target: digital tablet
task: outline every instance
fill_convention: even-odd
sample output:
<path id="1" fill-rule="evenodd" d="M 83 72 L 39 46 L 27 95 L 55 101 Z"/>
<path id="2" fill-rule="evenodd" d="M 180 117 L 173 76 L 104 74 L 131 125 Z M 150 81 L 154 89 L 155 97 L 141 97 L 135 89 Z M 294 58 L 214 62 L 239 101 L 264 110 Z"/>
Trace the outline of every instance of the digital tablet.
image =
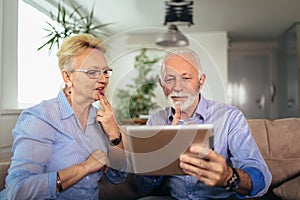
<path id="1" fill-rule="evenodd" d="M 127 140 L 128 146 L 125 148 L 129 156 L 132 166 L 131 166 L 133 173 L 148 175 L 183 175 L 184 173 L 179 166 L 179 161 L 178 159 L 181 154 L 187 152 L 191 144 L 198 144 L 204 147 L 212 148 L 214 144 L 214 139 L 213 124 L 203 124 L 201 125 L 179 125 L 173 126 L 169 125 L 159 126 L 130 126 L 126 127 Z"/>

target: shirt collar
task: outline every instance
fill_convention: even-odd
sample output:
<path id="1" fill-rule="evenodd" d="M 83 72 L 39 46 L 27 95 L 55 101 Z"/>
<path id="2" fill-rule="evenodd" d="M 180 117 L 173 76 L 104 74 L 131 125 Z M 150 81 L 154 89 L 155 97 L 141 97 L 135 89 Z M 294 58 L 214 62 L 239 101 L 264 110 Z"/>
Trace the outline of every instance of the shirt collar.
<path id="1" fill-rule="evenodd" d="M 75 114 L 67 99 L 63 91 L 61 90 L 58 95 L 58 102 L 62 119 L 63 120 L 68 118 Z M 87 124 L 92 124 L 96 122 L 96 108 L 93 106 L 90 107 L 90 112 Z"/>
<path id="2" fill-rule="evenodd" d="M 199 94 L 200 102 L 199 102 L 197 107 L 194 116 L 195 114 L 198 115 L 204 120 L 207 118 L 207 111 L 208 103 L 207 99 L 205 99 L 203 95 Z"/>
<path id="3" fill-rule="evenodd" d="M 58 102 L 61 115 L 61 116 L 63 120 L 68 118 L 72 116 L 74 113 L 74 112 L 69 103 L 63 91 L 64 90 L 61 90 L 58 95 Z"/>

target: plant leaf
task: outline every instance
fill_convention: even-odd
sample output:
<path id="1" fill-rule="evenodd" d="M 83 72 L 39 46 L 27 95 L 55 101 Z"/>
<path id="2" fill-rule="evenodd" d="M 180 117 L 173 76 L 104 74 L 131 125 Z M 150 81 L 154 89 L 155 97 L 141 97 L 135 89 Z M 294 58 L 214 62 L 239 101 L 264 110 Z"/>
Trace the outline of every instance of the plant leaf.
<path id="1" fill-rule="evenodd" d="M 93 24 L 94 18 L 94 13 L 95 1 L 88 15 L 86 16 L 81 13 L 82 5 L 76 6 L 72 0 L 69 1 L 72 7 L 72 11 L 68 13 L 63 4 L 63 0 L 59 0 L 57 6 L 57 13 L 50 12 L 50 16 L 53 21 L 57 22 L 57 25 L 54 25 L 46 21 L 48 27 L 43 28 L 47 33 L 46 38 L 51 38 L 37 49 L 39 50 L 43 48 L 49 44 L 49 52 L 52 48 L 55 43 L 59 48 L 61 40 L 70 36 L 74 34 L 84 33 L 88 33 L 98 37 L 101 33 L 104 37 L 109 35 L 107 34 L 100 29 L 112 23 L 102 24 Z"/>

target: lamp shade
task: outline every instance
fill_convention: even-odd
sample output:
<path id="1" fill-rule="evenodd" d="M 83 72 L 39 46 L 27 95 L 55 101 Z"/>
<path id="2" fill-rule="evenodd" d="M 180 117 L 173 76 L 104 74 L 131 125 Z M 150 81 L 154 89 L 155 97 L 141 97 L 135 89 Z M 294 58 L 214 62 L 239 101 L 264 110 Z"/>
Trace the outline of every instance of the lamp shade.
<path id="1" fill-rule="evenodd" d="M 164 34 L 159 35 L 156 41 L 156 44 L 160 46 L 167 47 L 181 47 L 189 45 L 189 42 L 186 36 L 179 31 L 176 25 L 172 24 L 174 25 L 170 25 L 167 31 L 168 32 L 162 33 Z"/>

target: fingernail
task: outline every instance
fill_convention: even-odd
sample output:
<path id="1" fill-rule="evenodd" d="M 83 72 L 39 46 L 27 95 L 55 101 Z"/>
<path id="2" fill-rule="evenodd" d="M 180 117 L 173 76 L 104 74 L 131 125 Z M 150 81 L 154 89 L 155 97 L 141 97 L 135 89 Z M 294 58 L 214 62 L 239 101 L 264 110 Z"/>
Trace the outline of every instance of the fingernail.
<path id="1" fill-rule="evenodd" d="M 200 151 L 198 155 L 199 158 L 204 158 L 211 150 L 211 149 L 206 147 L 202 147 L 201 146 Z"/>
<path id="2" fill-rule="evenodd" d="M 104 92 L 101 90 L 99 90 L 99 94 L 102 96 L 104 96 Z"/>
<path id="3" fill-rule="evenodd" d="M 184 156 L 185 155 L 180 155 L 179 160 L 182 161 Z"/>
<path id="4" fill-rule="evenodd" d="M 182 162 L 184 162 L 187 157 L 186 155 L 182 154 L 181 156 L 180 154 L 179 160 Z"/>
<path id="5" fill-rule="evenodd" d="M 181 162 L 180 161 L 179 166 L 182 168 L 184 168 L 185 165 Z"/>

